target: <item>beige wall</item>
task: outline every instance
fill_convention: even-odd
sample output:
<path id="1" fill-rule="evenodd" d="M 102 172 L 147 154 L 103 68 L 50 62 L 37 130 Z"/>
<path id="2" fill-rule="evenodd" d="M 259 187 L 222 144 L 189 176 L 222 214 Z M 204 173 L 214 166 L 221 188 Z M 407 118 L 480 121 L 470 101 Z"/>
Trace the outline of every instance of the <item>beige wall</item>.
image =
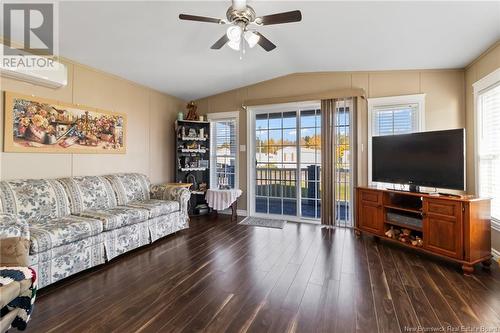
<path id="1" fill-rule="evenodd" d="M 475 133 L 474 116 L 474 105 L 473 84 L 477 81 L 499 68 L 500 68 L 500 42 L 498 42 L 490 48 L 473 62 L 465 69 L 465 90 L 466 110 L 467 142 L 467 184 L 471 193 L 475 193 L 475 171 L 474 158 L 475 154 L 474 147 L 474 137 Z"/>
<path id="2" fill-rule="evenodd" d="M 69 103 L 79 104 L 127 114 L 127 154 L 57 154 L 35 153 L 0 153 L 0 179 L 59 177 L 85 175 L 99 175 L 120 172 L 139 172 L 149 175 L 154 183 L 172 181 L 174 176 L 174 136 L 172 131 L 177 112 L 183 110 L 184 102 L 178 99 L 114 76 L 68 61 L 63 61 L 68 65 L 69 83 L 66 87 L 54 90 L 11 79 L 0 78 L 0 90 L 33 95 Z M 2 107 L 3 115 L 4 102 L 0 100 Z M 3 116 L 0 125 L 3 130 Z M 3 134 L 0 141 L 3 145 Z M 4 99 L 2 93 L 0 99 Z"/>
<path id="3" fill-rule="evenodd" d="M 232 111 L 240 110 L 240 144 L 246 144 L 246 112 L 240 108 L 245 100 L 293 96 L 321 92 L 334 89 L 351 88 L 363 88 L 368 97 L 379 97 L 426 93 L 425 130 L 435 130 L 457 128 L 463 128 L 466 124 L 465 117 L 464 70 L 424 70 L 422 71 L 392 71 L 370 72 L 335 72 L 303 73 L 293 74 L 201 99 L 198 102 L 201 113 Z M 367 140 L 367 117 L 366 102 L 359 111 L 359 119 L 358 128 L 360 135 L 359 145 L 364 144 L 365 150 L 363 154 L 360 149 L 359 163 L 360 169 L 358 174 L 361 184 L 365 184 L 367 177 L 367 158 L 366 154 Z M 240 152 L 240 186 L 244 191 L 244 195 L 240 198 L 239 207 L 246 210 L 246 191 L 247 163 L 246 152 Z"/>
<path id="4" fill-rule="evenodd" d="M 467 184 L 471 193 L 475 193 L 475 188 L 476 184 L 475 179 L 475 169 L 474 158 L 475 154 L 474 145 L 475 130 L 474 117 L 474 106 L 473 83 L 479 80 L 494 71 L 500 68 L 500 41 L 491 47 L 484 53 L 469 65 L 465 70 L 465 85 L 466 115 L 467 137 Z M 492 229 L 492 247 L 500 252 L 500 230 Z"/>

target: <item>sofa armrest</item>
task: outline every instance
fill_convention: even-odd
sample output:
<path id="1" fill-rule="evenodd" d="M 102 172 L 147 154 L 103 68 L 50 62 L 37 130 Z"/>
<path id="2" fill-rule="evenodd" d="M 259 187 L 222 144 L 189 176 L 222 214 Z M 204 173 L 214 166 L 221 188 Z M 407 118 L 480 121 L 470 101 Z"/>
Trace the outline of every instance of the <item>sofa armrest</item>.
<path id="1" fill-rule="evenodd" d="M 29 230 L 29 226 L 27 222 L 22 220 L 18 218 L 13 214 L 7 213 L 0 213 L 0 239 L 12 237 L 20 237 L 28 239 L 30 238 Z"/>
<path id="2" fill-rule="evenodd" d="M 19 219 L 13 214 L 0 213 L 0 266 L 23 266 L 27 267 L 29 264 L 29 238 L 30 236 L 28 223 Z"/>
<path id="3" fill-rule="evenodd" d="M 158 185 L 151 185 L 151 198 L 155 199 L 164 200 L 178 201 L 180 206 L 180 210 L 183 215 L 188 216 L 188 206 L 191 195 L 190 191 L 188 189 L 180 187 L 168 185 L 169 184 L 160 184 Z"/>

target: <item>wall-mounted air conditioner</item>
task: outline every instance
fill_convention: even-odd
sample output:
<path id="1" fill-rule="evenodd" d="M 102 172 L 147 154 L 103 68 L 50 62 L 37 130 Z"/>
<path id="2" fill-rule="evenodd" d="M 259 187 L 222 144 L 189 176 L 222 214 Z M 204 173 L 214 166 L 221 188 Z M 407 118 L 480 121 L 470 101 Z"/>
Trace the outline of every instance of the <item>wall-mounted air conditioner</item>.
<path id="1" fill-rule="evenodd" d="M 3 57 L 0 62 L 0 76 L 11 78 L 54 89 L 63 87 L 68 84 L 68 74 L 66 65 L 52 59 L 31 55 L 29 56 Z"/>

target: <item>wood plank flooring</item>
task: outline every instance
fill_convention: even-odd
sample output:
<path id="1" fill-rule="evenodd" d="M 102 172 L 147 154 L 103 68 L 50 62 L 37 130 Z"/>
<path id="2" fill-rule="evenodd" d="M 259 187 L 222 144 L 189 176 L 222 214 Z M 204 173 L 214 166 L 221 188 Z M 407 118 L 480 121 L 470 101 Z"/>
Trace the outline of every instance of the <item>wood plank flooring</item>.
<path id="1" fill-rule="evenodd" d="M 473 276 L 463 276 L 457 266 L 364 236 L 358 240 L 350 229 L 327 230 L 315 225 L 288 223 L 284 230 L 243 226 L 231 222 L 227 216 L 192 219 L 191 228 L 115 259 L 110 262 L 40 290 L 28 332 L 274 332 L 408 332 L 433 328 L 448 331 L 452 328 L 469 327 L 500 328 L 500 269 L 496 263 L 487 271 L 478 266 Z"/>

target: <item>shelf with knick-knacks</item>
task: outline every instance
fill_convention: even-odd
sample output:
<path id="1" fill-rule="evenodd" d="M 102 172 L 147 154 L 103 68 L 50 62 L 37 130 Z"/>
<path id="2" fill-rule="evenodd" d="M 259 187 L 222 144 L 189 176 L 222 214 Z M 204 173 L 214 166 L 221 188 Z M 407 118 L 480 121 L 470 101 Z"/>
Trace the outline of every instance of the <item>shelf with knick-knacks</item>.
<path id="1" fill-rule="evenodd" d="M 191 156 L 180 156 L 178 159 L 178 166 L 181 171 L 203 171 L 209 168 L 209 161 L 199 156 L 193 155 Z"/>
<path id="2" fill-rule="evenodd" d="M 209 133 L 206 133 L 206 128 L 201 126 L 193 126 L 193 123 L 187 122 L 187 124 L 180 125 L 180 131 L 178 134 L 179 138 L 183 141 L 205 141 L 208 139 Z M 194 124 L 205 124 L 205 122 L 197 122 Z M 178 123 L 186 123 L 186 121 L 178 121 Z"/>
<path id="3" fill-rule="evenodd" d="M 176 146 L 175 152 L 176 154 L 176 182 L 184 182 L 193 184 L 190 189 L 192 195 L 191 196 L 189 211 L 190 215 L 199 215 L 207 212 L 204 194 L 209 187 L 210 173 L 210 123 L 205 121 L 177 120 L 175 124 Z"/>
<path id="4" fill-rule="evenodd" d="M 180 152 L 185 153 L 205 153 L 210 149 L 201 143 L 196 141 L 191 141 L 189 142 L 179 143 L 178 147 L 177 147 Z"/>

